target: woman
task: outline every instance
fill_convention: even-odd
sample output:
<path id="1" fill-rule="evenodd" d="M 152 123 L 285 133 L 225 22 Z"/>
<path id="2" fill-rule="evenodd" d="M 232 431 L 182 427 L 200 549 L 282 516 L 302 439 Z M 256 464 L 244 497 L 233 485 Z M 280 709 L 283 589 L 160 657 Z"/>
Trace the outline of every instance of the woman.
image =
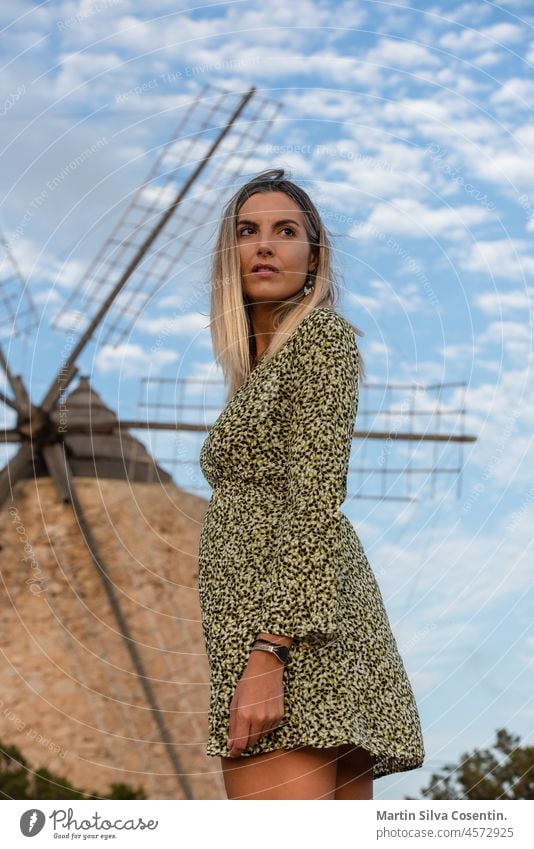
<path id="1" fill-rule="evenodd" d="M 340 507 L 346 496 L 347 470 L 358 400 L 360 357 L 351 324 L 333 309 L 337 294 L 332 271 L 330 241 L 310 196 L 278 170 L 263 172 L 236 191 L 223 212 L 213 262 L 211 307 L 213 348 L 231 383 L 228 402 L 201 448 L 201 468 L 213 491 L 201 532 L 199 548 L 199 593 L 204 637 L 211 670 L 208 755 L 220 756 L 228 799 L 372 799 L 373 778 L 420 767 L 424 751 L 417 707 L 375 579 L 357 534 Z"/>

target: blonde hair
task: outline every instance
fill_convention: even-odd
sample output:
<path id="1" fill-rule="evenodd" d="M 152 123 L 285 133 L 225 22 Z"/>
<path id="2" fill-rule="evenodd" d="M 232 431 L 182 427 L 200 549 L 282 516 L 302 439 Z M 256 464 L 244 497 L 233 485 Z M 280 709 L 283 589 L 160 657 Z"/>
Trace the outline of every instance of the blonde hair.
<path id="1" fill-rule="evenodd" d="M 278 191 L 283 192 L 295 202 L 303 212 L 305 227 L 313 258 L 318 260 L 315 271 L 308 273 L 307 279 L 313 286 L 313 291 L 307 295 L 302 291 L 274 309 L 274 335 L 262 359 L 267 361 L 276 355 L 287 339 L 306 315 L 320 307 L 335 308 L 339 298 L 339 287 L 333 267 L 331 241 L 317 209 L 306 192 L 292 181 L 284 178 L 284 169 L 275 169 L 262 172 L 242 186 L 227 203 L 222 213 L 211 265 L 210 325 L 215 358 L 222 368 L 228 388 L 228 401 L 251 374 L 254 361 L 252 350 L 253 333 L 249 312 L 249 301 L 242 286 L 239 252 L 236 235 L 236 218 L 245 201 L 254 194 Z M 363 377 L 363 361 L 360 354 L 360 373 Z M 351 325 L 357 335 L 364 335 L 357 327 Z"/>

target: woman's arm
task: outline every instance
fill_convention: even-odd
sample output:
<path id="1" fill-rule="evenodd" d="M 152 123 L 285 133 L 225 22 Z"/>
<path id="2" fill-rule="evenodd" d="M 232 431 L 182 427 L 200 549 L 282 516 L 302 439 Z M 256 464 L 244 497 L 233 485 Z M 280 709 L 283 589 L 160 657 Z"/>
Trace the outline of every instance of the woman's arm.
<path id="1" fill-rule="evenodd" d="M 317 312 L 299 328 L 291 364 L 292 376 L 291 386 L 292 412 L 287 438 L 289 447 L 287 499 L 262 605 L 257 618 L 256 637 L 288 645 L 297 639 L 323 644 L 336 637 L 337 631 L 337 586 L 342 578 L 338 555 L 339 537 L 338 511 L 346 496 L 346 479 L 358 398 L 358 354 L 354 334 L 349 324 L 335 313 Z M 246 667 L 231 700 L 228 747 L 230 757 L 236 757 L 259 740 L 262 734 L 278 727 L 284 715 L 283 663 L 267 652 L 251 651 Z"/>
<path id="2" fill-rule="evenodd" d="M 358 352 L 353 329 L 347 321 L 335 313 L 320 311 L 304 322 L 296 338 L 291 360 L 293 375 L 290 388 L 292 408 L 288 435 L 288 489 L 277 544 L 257 621 L 257 633 L 283 636 L 322 645 L 336 637 L 338 629 L 337 616 L 337 593 L 343 562 L 339 549 L 340 539 L 339 509 L 346 496 L 347 473 L 358 400 Z"/>

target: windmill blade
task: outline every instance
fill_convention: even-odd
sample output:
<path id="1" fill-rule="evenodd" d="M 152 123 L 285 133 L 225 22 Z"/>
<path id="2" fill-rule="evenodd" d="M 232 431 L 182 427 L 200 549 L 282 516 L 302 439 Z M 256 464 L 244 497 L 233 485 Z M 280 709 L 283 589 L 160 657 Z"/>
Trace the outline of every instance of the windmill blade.
<path id="1" fill-rule="evenodd" d="M 0 231 L 0 338 L 15 335 L 27 334 L 33 331 L 38 325 L 39 317 L 19 268 L 5 236 Z"/>
<path id="2" fill-rule="evenodd" d="M 5 373 L 14 395 L 15 399 L 10 399 L 2 393 L 2 400 L 7 404 L 18 412 L 24 414 L 28 414 L 30 407 L 30 401 L 21 377 L 13 375 L 0 344 L 0 363 Z"/>
<path id="3" fill-rule="evenodd" d="M 70 502 L 81 534 L 101 580 L 118 627 L 157 727 L 184 799 L 190 800 L 195 797 L 186 773 L 176 752 L 176 747 L 168 730 L 163 713 L 159 706 L 151 683 L 135 640 L 123 611 L 109 571 L 79 497 L 74 477 L 63 444 L 55 443 L 47 446 L 43 453 L 45 460 L 62 500 Z"/>
<path id="4" fill-rule="evenodd" d="M 465 433 L 465 381 L 424 385 L 420 383 L 361 383 L 357 422 L 359 426 L 351 435 L 357 444 L 355 456 L 349 466 L 349 498 L 401 501 L 416 501 L 410 490 L 412 480 L 417 483 L 418 491 L 429 479 L 434 487 L 437 479 L 457 478 L 459 496 L 464 445 L 477 441 L 476 435 Z M 151 453 L 162 467 L 179 473 L 173 480 L 181 486 L 180 469 L 185 465 L 197 468 L 198 456 L 185 457 L 182 450 L 176 451 L 177 442 L 163 439 L 164 453 L 158 453 L 155 445 L 161 432 L 184 432 L 184 442 L 194 447 L 195 439 L 186 439 L 185 435 L 209 431 L 212 425 L 205 420 L 208 409 L 216 416 L 220 413 L 217 388 L 211 393 L 214 403 L 205 404 L 206 384 L 223 389 L 222 381 L 151 376 L 140 378 L 137 417 L 118 419 L 115 428 L 128 432 L 143 430 L 150 435 Z M 378 492 L 369 493 L 368 483 L 378 478 L 381 485 Z M 173 410 L 173 421 L 167 421 L 169 410 Z M 405 484 L 405 492 L 397 493 L 400 484 Z M 429 457 L 430 448 L 434 456 Z"/>
<path id="5" fill-rule="evenodd" d="M 157 208 L 157 221 L 154 221 L 153 207 L 148 209 L 149 215 L 144 222 L 134 225 L 129 221 L 127 240 L 115 238 L 109 245 L 110 254 L 101 258 L 98 268 L 88 281 L 84 291 L 85 310 L 75 312 L 75 323 L 79 325 L 81 321 L 80 316 L 91 315 L 96 304 L 97 310 L 66 360 L 62 370 L 67 376 L 62 384 L 68 384 L 72 378 L 69 372 L 78 356 L 90 340 L 94 331 L 118 297 L 121 291 L 178 208 L 201 173 L 208 167 L 213 168 L 212 156 L 219 147 L 225 163 L 229 155 L 223 144 L 234 124 L 247 106 L 255 91 L 253 86 L 240 100 L 230 116 L 221 118 L 217 113 L 222 101 L 226 107 L 235 103 L 236 93 L 226 91 L 218 94 L 203 125 L 192 136 L 197 148 L 189 168 L 184 164 L 178 179 L 170 180 L 170 188 L 175 197 L 169 205 L 169 186 L 164 184 L 161 188 Z M 41 404 L 44 411 L 51 411 L 61 391 L 55 378 Z M 246 126 L 251 136 L 250 127 L 257 130 L 258 121 L 250 120 Z M 135 291 L 144 303 L 151 293 Z M 125 255 L 117 256 L 117 243 L 126 250 Z M 187 114 L 196 107 L 203 105 L 202 98 L 198 98 Z M 175 176 L 178 166 L 175 160 L 170 173 Z M 141 303 L 137 297 L 136 316 L 141 308 Z M 257 140 L 251 137 L 251 142 L 255 150 Z M 215 95 L 210 95 L 207 100 L 212 101 Z M 208 90 L 214 88 L 208 85 L 204 88 Z M 235 157 L 236 151 L 232 150 L 231 154 Z M 206 138 L 200 138 L 204 132 Z M 123 309 L 121 315 L 126 315 Z M 172 262 L 176 261 L 173 255 Z"/>
<path id="6" fill-rule="evenodd" d="M 22 478 L 27 470 L 28 464 L 33 458 L 33 445 L 29 442 L 24 442 L 17 452 L 0 472 L 0 509 L 5 501 L 13 497 L 13 489 L 18 480 Z"/>
<path id="7" fill-rule="evenodd" d="M 51 477 L 56 487 L 59 497 L 64 503 L 71 502 L 71 493 L 72 481 L 70 476 L 68 463 L 63 446 L 56 442 L 44 445 L 41 450 L 42 454 Z"/>
<path id="8" fill-rule="evenodd" d="M 242 98 L 239 94 L 206 84 L 200 95 L 186 109 L 177 127 L 142 185 L 88 270 L 79 289 L 74 291 L 54 320 L 53 326 L 59 329 L 71 329 L 73 323 L 79 325 L 82 316 L 89 316 L 96 305 L 101 303 L 127 267 L 133 277 L 127 291 L 119 296 L 110 320 L 99 337 L 99 343 L 117 345 L 124 338 L 154 292 L 179 270 L 179 261 L 198 239 L 201 227 L 210 221 L 210 213 L 220 201 L 221 189 L 233 183 L 267 131 L 282 104 L 258 97 L 253 100 L 254 87 Z M 168 215 L 162 226 L 158 223 L 171 198 L 175 198 L 172 221 Z M 139 258 L 140 249 L 156 228 L 156 238 L 152 239 L 150 255 L 146 244 Z M 202 186 L 194 193 L 190 190 L 202 170 Z"/>
<path id="9" fill-rule="evenodd" d="M 7 406 L 11 407 L 13 410 L 18 411 L 17 405 L 16 405 L 15 401 L 7 396 L 1 391 L 0 392 L 0 401 L 3 403 Z"/>
<path id="10" fill-rule="evenodd" d="M 369 431 L 357 430 L 353 432 L 353 438 L 388 441 L 393 440 L 403 441 L 460 443 L 475 442 L 477 437 L 473 435 L 412 432 L 386 431 Z M 209 430 L 209 425 L 200 425 L 184 422 L 176 422 L 148 421 L 144 418 L 134 420 L 119 420 L 118 427 L 123 430 L 142 429 L 165 430 L 180 430 L 196 432 L 204 432 Z"/>

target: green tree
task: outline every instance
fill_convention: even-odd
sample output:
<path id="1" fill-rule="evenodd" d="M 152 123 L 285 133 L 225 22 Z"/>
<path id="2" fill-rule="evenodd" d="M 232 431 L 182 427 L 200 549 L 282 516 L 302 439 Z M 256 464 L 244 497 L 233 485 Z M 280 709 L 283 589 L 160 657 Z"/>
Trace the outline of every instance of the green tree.
<path id="1" fill-rule="evenodd" d="M 534 746 L 519 747 L 520 737 L 511 735 L 504 729 L 498 729 L 496 733 L 496 741 L 491 748 L 462 754 L 459 765 L 449 764 L 444 766 L 441 773 L 432 774 L 428 785 L 422 789 L 422 798 L 437 800 L 452 800 L 469 799 L 473 800 L 522 799 L 534 799 Z M 407 799 L 419 798 L 407 796 Z"/>
<path id="2" fill-rule="evenodd" d="M 5 746 L 0 743 L 0 799 L 43 799 L 52 800 L 101 799 L 145 799 L 146 797 L 141 787 L 134 789 L 123 783 L 112 783 L 109 793 L 104 795 L 95 792 L 91 793 L 76 789 L 68 780 L 43 767 L 33 770 L 16 746 Z"/>

